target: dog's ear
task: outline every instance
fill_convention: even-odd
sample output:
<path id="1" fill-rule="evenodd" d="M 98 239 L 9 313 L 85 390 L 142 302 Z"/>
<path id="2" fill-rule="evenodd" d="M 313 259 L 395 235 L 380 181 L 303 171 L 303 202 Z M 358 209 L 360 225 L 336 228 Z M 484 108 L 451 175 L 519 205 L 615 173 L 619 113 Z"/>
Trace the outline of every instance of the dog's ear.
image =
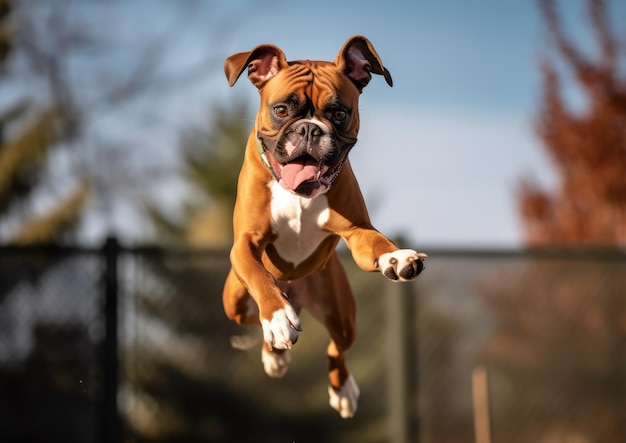
<path id="1" fill-rule="evenodd" d="M 259 89 L 268 80 L 274 76 L 282 69 L 288 66 L 284 53 L 278 47 L 271 45 L 262 45 L 256 47 L 252 51 L 235 54 L 227 58 L 224 64 L 224 69 L 228 82 L 231 87 L 235 84 L 242 72 L 247 68 L 249 80 Z"/>
<path id="2" fill-rule="evenodd" d="M 369 40 L 362 36 L 352 36 L 344 45 L 335 58 L 335 63 L 352 81 L 360 91 L 368 84 L 371 79 L 371 73 L 383 75 L 388 85 L 392 87 L 393 83 L 390 72 L 384 67 L 380 58 Z"/>

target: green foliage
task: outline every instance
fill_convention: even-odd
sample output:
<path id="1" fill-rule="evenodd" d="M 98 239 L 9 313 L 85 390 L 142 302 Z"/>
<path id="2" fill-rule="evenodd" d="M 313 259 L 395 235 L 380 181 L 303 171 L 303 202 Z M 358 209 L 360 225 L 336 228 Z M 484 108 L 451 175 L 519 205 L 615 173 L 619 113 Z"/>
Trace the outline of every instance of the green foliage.
<path id="1" fill-rule="evenodd" d="M 175 215 L 166 214 L 154 204 L 146 204 L 146 212 L 157 231 L 158 241 L 211 245 L 225 244 L 231 240 L 230 228 L 232 213 L 237 191 L 237 180 L 245 148 L 245 142 L 251 126 L 249 108 L 243 102 L 233 107 L 220 106 L 215 108 L 213 120 L 205 127 L 190 127 L 182 133 L 180 144 L 182 152 L 183 165 L 181 174 L 194 192 L 183 201 Z"/>
<path id="2" fill-rule="evenodd" d="M 58 128 L 62 117 L 59 111 L 55 109 L 50 109 L 31 119 L 30 123 L 25 125 L 17 135 L 3 143 L 0 152 L 0 214 L 5 214 L 11 210 L 12 205 L 16 205 L 31 195 L 33 191 L 39 183 L 40 176 L 38 173 L 44 164 L 51 145 L 58 141 L 60 134 Z M 11 121 L 0 121 L 0 125 L 5 125 Z"/>
<path id="3" fill-rule="evenodd" d="M 218 108 L 215 113 L 215 119 L 208 128 L 193 128 L 183 133 L 181 144 L 183 148 L 185 165 L 184 173 L 186 178 L 201 192 L 213 199 L 229 202 L 232 206 L 236 196 L 237 177 L 242 161 L 246 138 L 250 129 L 249 112 L 248 107 L 242 103 L 232 109 Z"/>
<path id="4" fill-rule="evenodd" d="M 49 243 L 57 239 L 77 221 L 86 200 L 87 183 L 79 183 L 68 193 L 58 198 L 55 205 L 43 213 L 36 213 L 33 209 L 34 194 L 46 186 L 43 182 L 44 171 L 51 152 L 58 147 L 63 138 L 68 120 L 68 116 L 63 106 L 58 104 L 31 106 L 24 100 L 19 100 L 0 111 L 0 219 L 13 221 L 19 226 L 16 232 L 3 233 L 0 242 L 20 244 Z M 18 50 L 11 42 L 14 37 L 11 12 L 11 4 L 9 0 L 0 0 L 0 72 L 4 72 L 4 68 L 11 54 Z"/>
<path id="5" fill-rule="evenodd" d="M 13 234 L 12 243 L 19 245 L 40 244 L 49 242 L 50 240 L 58 237 L 64 230 L 72 228 L 77 222 L 81 212 L 84 207 L 88 196 L 89 186 L 87 182 L 81 181 L 75 185 L 73 189 L 58 199 L 54 207 L 44 214 L 31 217 Z"/>

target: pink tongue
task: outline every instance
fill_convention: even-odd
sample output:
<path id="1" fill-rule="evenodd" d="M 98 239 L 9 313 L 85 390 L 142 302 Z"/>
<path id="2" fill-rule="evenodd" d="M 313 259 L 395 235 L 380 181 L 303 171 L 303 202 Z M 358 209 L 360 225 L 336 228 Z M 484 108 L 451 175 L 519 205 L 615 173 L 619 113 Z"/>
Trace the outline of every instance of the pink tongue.
<path id="1" fill-rule="evenodd" d="M 305 159 L 298 159 L 283 166 L 281 171 L 282 179 L 285 185 L 292 190 L 294 190 L 304 182 L 308 180 L 312 180 L 316 179 L 318 171 L 318 164 L 311 158 L 307 158 Z"/>

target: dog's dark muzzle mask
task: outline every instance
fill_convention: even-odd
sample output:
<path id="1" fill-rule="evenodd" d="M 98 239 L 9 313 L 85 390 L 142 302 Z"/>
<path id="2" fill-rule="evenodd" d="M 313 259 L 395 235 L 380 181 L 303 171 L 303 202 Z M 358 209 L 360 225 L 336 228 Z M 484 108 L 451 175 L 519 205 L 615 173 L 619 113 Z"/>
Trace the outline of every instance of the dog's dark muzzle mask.
<path id="1" fill-rule="evenodd" d="M 300 120 L 285 128 L 275 140 L 260 133 L 257 134 L 257 143 L 259 151 L 266 165 L 270 168 L 277 182 L 285 188 L 295 194 L 311 198 L 327 192 L 339 174 L 349 152 L 356 142 L 356 138 L 347 138 L 339 147 L 334 136 L 318 124 L 310 120 Z"/>

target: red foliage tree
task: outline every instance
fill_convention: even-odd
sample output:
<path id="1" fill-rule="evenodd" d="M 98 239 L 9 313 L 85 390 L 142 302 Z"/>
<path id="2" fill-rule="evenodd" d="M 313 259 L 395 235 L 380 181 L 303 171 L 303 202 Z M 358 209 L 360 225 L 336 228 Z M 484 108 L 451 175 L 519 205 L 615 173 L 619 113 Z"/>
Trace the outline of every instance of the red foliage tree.
<path id="1" fill-rule="evenodd" d="M 620 77 L 620 50 L 617 39 L 610 28 L 607 10 L 602 0 L 589 0 L 588 7 L 599 56 L 591 57 L 584 55 L 565 34 L 553 2 L 549 0 L 538 1 L 558 57 L 542 62 L 544 100 L 536 128 L 538 134 L 559 175 L 560 181 L 558 189 L 549 192 L 530 180 L 523 181 L 520 191 L 519 206 L 527 244 L 534 246 L 549 245 L 626 245 L 626 79 Z M 586 100 L 584 109 L 577 112 L 568 107 L 561 90 L 565 75 L 556 68 L 559 61 L 568 70 Z"/>
<path id="2" fill-rule="evenodd" d="M 621 442 L 626 434 L 626 359 L 623 351 L 626 345 L 626 264 L 621 253 L 612 250 L 597 253 L 527 256 L 518 262 L 501 263 L 496 277 L 481 286 L 481 294 L 495 315 L 497 325 L 485 345 L 482 362 L 490 368 L 494 439 L 508 442 L 601 441 L 606 443 Z M 618 48 L 618 42 L 610 28 L 606 6 L 602 0 L 587 0 L 591 26 L 598 50 L 584 54 L 565 34 L 553 0 L 538 0 L 553 49 L 542 62 L 543 99 L 535 129 L 557 171 L 559 182 L 555 189 L 547 190 L 530 180 L 523 181 L 520 191 L 519 208 L 528 246 L 626 246 L 626 80 L 620 77 L 620 69 L 625 67 L 626 48 Z M 565 98 L 561 88 L 572 83 L 582 94 L 584 106 L 574 108 Z"/>

